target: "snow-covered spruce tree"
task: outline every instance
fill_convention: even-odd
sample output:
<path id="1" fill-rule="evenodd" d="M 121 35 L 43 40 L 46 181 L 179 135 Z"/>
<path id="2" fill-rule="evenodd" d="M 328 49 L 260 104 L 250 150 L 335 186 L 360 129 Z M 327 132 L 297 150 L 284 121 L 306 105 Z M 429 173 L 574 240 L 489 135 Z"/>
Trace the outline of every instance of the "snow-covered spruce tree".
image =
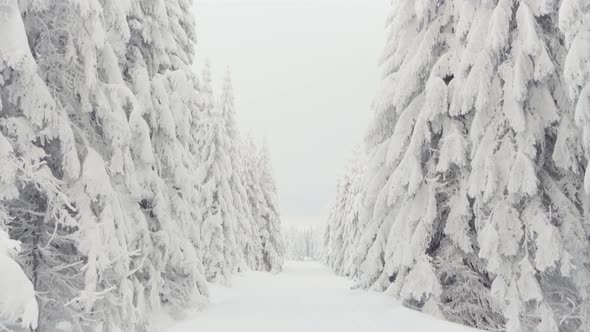
<path id="1" fill-rule="evenodd" d="M 380 60 L 382 71 L 382 81 L 378 92 L 373 102 L 373 117 L 365 137 L 365 148 L 367 156 L 366 169 L 364 176 L 362 193 L 359 194 L 360 208 L 358 212 L 359 228 L 353 251 L 349 259 L 359 278 L 359 286 L 364 287 L 372 286 L 377 289 L 384 289 L 387 277 L 383 274 L 384 263 L 383 258 L 386 245 L 386 240 L 392 222 L 391 217 L 386 214 L 387 209 L 383 208 L 385 198 L 383 194 L 384 187 L 393 172 L 393 165 L 386 162 L 398 116 L 394 109 L 393 98 L 396 88 L 395 74 L 398 70 L 410 47 L 416 47 L 410 43 L 412 34 L 399 34 L 398 28 L 401 23 L 396 15 L 396 6 L 393 6 L 386 23 L 386 43 Z M 374 282 L 381 277 L 380 282 Z"/>
<path id="2" fill-rule="evenodd" d="M 21 199 L 22 187 L 33 185 L 38 181 L 45 179 L 45 176 L 35 176 L 34 170 L 43 175 L 42 165 L 36 166 L 33 170 L 32 163 L 40 163 L 44 155 L 41 147 L 33 144 L 37 139 L 34 135 L 27 137 L 26 133 L 19 134 L 14 128 L 20 123 L 24 127 L 34 127 L 30 112 L 34 110 L 43 110 L 44 106 L 52 107 L 52 101 L 49 97 L 45 87 L 36 73 L 36 68 L 28 47 L 24 27 L 16 0 L 3 3 L 0 13 L 0 30 L 4 32 L 0 38 L 0 168 L 2 172 L 0 176 L 0 272 L 0 329 L 9 330 L 13 324 L 26 328 L 36 329 L 38 322 L 38 307 L 33 286 L 27 275 L 15 261 L 16 256 L 20 250 L 21 244 L 17 241 L 11 240 L 6 231 L 9 226 L 15 222 L 14 218 L 23 204 Z M 24 97 L 26 88 L 39 93 L 41 103 L 36 103 L 34 99 Z M 39 156 L 20 151 L 26 147 L 35 147 Z M 39 120 L 39 129 L 43 128 L 45 120 L 42 116 Z M 57 183 L 56 178 L 48 177 L 50 182 Z M 32 107 L 25 110 L 24 106 Z M 50 105 L 43 105 L 46 101 Z"/>
<path id="3" fill-rule="evenodd" d="M 17 233 L 17 227 L 11 229 L 24 244 L 26 254 L 28 242 L 34 243 L 32 250 L 41 243 L 47 248 L 61 248 L 59 253 L 42 253 L 49 257 L 36 260 L 48 265 L 57 277 L 39 278 L 41 282 L 67 279 L 68 284 L 37 288 L 42 291 L 46 287 L 48 305 L 43 305 L 41 324 L 59 317 L 68 321 L 77 330 L 104 320 L 106 330 L 117 328 L 132 329 L 149 328 L 149 312 L 165 301 L 176 309 L 203 304 L 206 287 L 200 266 L 198 226 L 193 216 L 199 216 L 197 205 L 196 181 L 185 181 L 180 163 L 186 169 L 194 166 L 186 150 L 190 119 L 189 107 L 197 104 L 195 78 L 191 73 L 189 60 L 181 70 L 167 71 L 151 88 L 149 72 L 142 70 L 138 55 L 149 53 L 141 31 L 139 43 L 127 24 L 128 14 L 131 27 L 141 30 L 141 15 L 131 15 L 141 4 L 115 1 L 103 1 L 83 6 L 74 6 L 59 2 L 36 3 L 24 1 L 21 9 L 25 14 L 27 32 L 42 75 L 58 105 L 56 115 L 67 113 L 74 132 L 68 131 L 67 120 L 61 122 L 59 143 L 53 146 L 64 151 L 63 157 L 51 149 L 49 162 L 51 172 L 61 178 L 68 194 L 74 199 L 71 206 L 66 202 L 60 204 L 79 224 L 69 223 L 68 228 L 47 222 L 49 231 L 37 232 L 50 240 L 37 239 L 35 233 Z M 163 29 L 174 28 L 170 38 L 180 45 L 170 56 L 175 64 L 181 63 L 177 58 L 186 59 L 193 39 L 189 4 L 170 1 L 165 9 L 172 13 Z M 146 118 L 157 116 L 164 118 L 172 112 L 176 127 L 172 143 L 154 153 Z M 171 109 L 150 107 L 153 90 L 159 106 L 169 101 Z M 175 175 L 175 182 L 186 186 L 171 185 L 164 180 Z M 32 269 L 37 275 L 41 270 L 33 260 Z M 169 168 L 160 167 L 164 153 Z M 134 84 L 144 78 L 148 88 Z M 82 175 L 77 163 L 82 160 Z M 161 32 L 150 30 L 160 38 Z M 46 121 L 55 124 L 58 120 Z"/>
<path id="4" fill-rule="evenodd" d="M 201 214 L 199 200 L 198 180 L 190 170 L 195 168 L 196 159 L 190 149 L 192 141 L 191 132 L 195 130 L 193 118 L 194 110 L 199 104 L 198 83 L 191 70 L 194 53 L 194 20 L 190 11 L 191 1 L 151 1 L 133 2 L 129 16 L 130 38 L 126 49 L 124 79 L 137 97 L 139 111 L 134 118 L 133 135 L 147 144 L 136 144 L 133 152 L 140 165 L 137 169 L 141 190 L 140 205 L 146 217 L 154 249 L 150 257 L 150 263 L 142 268 L 141 275 L 147 279 L 144 294 L 150 301 L 152 307 L 164 303 L 174 310 L 203 305 L 207 292 L 202 261 L 200 233 Z M 147 143 L 151 137 L 152 150 Z M 151 277 L 161 275 L 161 279 Z"/>
<path id="5" fill-rule="evenodd" d="M 359 270 L 360 266 L 356 264 L 355 258 L 356 246 L 360 241 L 367 226 L 363 221 L 368 221 L 361 219 L 361 215 L 363 206 L 363 200 L 365 199 L 366 185 L 365 181 L 366 177 L 366 168 L 367 158 L 365 152 L 360 147 L 355 150 L 350 169 L 350 180 L 351 178 L 350 194 L 347 200 L 347 220 L 351 221 L 351 225 L 347 227 L 348 244 L 345 248 L 345 260 L 344 273 L 349 276 L 355 277 L 361 274 Z"/>
<path id="6" fill-rule="evenodd" d="M 354 151 L 354 155 L 348 162 L 346 171 L 339 180 L 337 186 L 336 202 L 331 209 L 325 239 L 326 254 L 324 259 L 337 273 L 353 277 L 357 275 L 357 266 L 354 262 L 353 255 L 356 245 L 364 228 L 359 223 L 359 215 L 361 207 L 363 190 L 363 183 L 366 159 L 361 148 L 357 147 Z"/>
<path id="7" fill-rule="evenodd" d="M 330 210 L 328 217 L 328 224 L 324 235 L 326 251 L 325 256 L 325 263 L 341 275 L 343 267 L 343 254 L 345 250 L 345 245 L 346 239 L 343 238 L 343 228 L 347 226 L 348 220 L 345 220 L 345 215 L 347 199 L 350 195 L 349 191 L 350 181 L 346 174 L 337 180 L 336 189 L 336 198 Z M 291 249 L 289 244 L 286 249 Z"/>
<path id="8" fill-rule="evenodd" d="M 262 234 L 265 230 L 266 226 L 266 222 L 262 215 L 262 209 L 264 202 L 263 190 L 261 186 L 258 165 L 258 149 L 252 136 L 248 135 L 245 140 L 242 153 L 243 167 L 243 173 L 242 177 L 247 196 L 252 218 L 252 222 L 251 226 L 252 232 L 251 248 L 246 248 L 245 255 L 248 265 L 255 270 L 264 270 L 264 266 L 262 258 L 262 252 L 263 248 L 262 241 Z"/>
<path id="9" fill-rule="evenodd" d="M 457 80 L 450 109 L 450 113 L 468 114 L 470 109 L 475 111 L 469 132 L 471 143 L 471 173 L 467 192 L 473 200 L 474 225 L 476 229 L 480 257 L 486 260 L 488 272 L 495 276 L 490 292 L 500 303 L 507 321 L 506 329 L 514 331 L 532 329 L 549 332 L 558 328 L 568 330 L 588 324 L 587 281 L 589 248 L 583 239 L 588 236 L 588 228 L 581 222 L 587 214 L 588 196 L 582 191 L 580 135 L 572 126 L 574 119 L 572 103 L 566 96 L 563 84 L 564 51 L 557 28 L 559 19 L 552 2 L 537 3 L 501 1 L 492 8 L 481 6 L 475 7 L 475 15 L 490 16 L 488 29 L 481 28 L 486 39 L 484 44 L 473 41 L 466 46 L 477 45 L 478 59 L 465 54 L 455 71 Z M 564 298 L 563 293 L 577 299 L 572 302 Z M 569 316 L 575 310 L 580 318 Z M 470 71 L 468 63 L 470 59 L 474 62 Z"/>
<path id="10" fill-rule="evenodd" d="M 276 184 L 274 179 L 269 150 L 266 141 L 260 150 L 259 155 L 258 164 L 260 184 L 264 198 L 261 208 L 261 215 L 265 223 L 265 227 L 261 233 L 263 253 L 262 258 L 264 270 L 274 272 L 280 272 L 283 267 L 285 248 L 284 240 L 282 234 Z"/>
<path id="11" fill-rule="evenodd" d="M 197 181 L 200 185 L 202 194 L 197 205 L 200 207 L 202 223 L 199 230 L 203 250 L 202 261 L 206 280 L 224 283 L 229 283 L 230 268 L 225 260 L 223 254 L 225 238 L 223 232 L 219 201 L 217 191 L 219 190 L 218 183 L 223 179 L 221 171 L 225 172 L 228 166 L 223 163 L 223 167 L 219 168 L 220 164 L 228 161 L 224 159 L 219 161 L 218 146 L 226 141 L 222 136 L 223 124 L 216 109 L 214 96 L 212 88 L 212 81 L 210 65 L 208 61 L 204 66 L 199 84 L 199 94 L 198 105 L 193 111 L 191 136 L 192 134 L 191 152 L 198 160 Z"/>
<path id="12" fill-rule="evenodd" d="M 137 138 L 132 143 L 140 114 L 139 103 L 124 81 L 118 57 L 125 54 L 126 44 L 130 37 L 126 14 L 131 10 L 128 3 L 106 1 L 87 7 L 74 6 L 58 1 L 41 6 L 31 2 L 23 8 L 30 41 L 39 65 L 39 69 L 60 109 L 67 113 L 76 141 L 77 160 L 82 160 L 81 175 L 74 177 L 64 177 L 64 186 L 73 201 L 75 216 L 79 224 L 72 261 L 77 263 L 64 264 L 71 272 L 83 277 L 82 281 L 71 285 L 67 292 L 56 287 L 54 291 L 58 292 L 48 308 L 61 306 L 71 314 L 46 318 L 48 322 L 64 319 L 74 329 L 79 330 L 101 326 L 105 329 L 140 329 L 149 326 L 149 311 L 144 290 L 160 279 L 153 273 L 147 280 L 142 274 L 153 262 L 146 256 L 156 251 L 149 239 L 149 228 L 138 203 L 143 190 L 137 180 L 136 165 L 141 165 L 133 156 L 137 145 L 144 150 L 151 149 L 148 135 Z M 150 290 L 157 296 L 161 291 L 160 287 Z M 81 293 L 72 298 L 70 294 L 77 290 Z M 62 299 L 66 296 L 71 298 L 66 302 Z"/>
<path id="13" fill-rule="evenodd" d="M 576 123 L 582 128 L 584 137 L 582 144 L 586 154 L 586 159 L 590 159 L 588 155 L 590 150 L 590 69 L 588 52 L 590 49 L 590 28 L 589 24 L 590 16 L 590 4 L 579 0 L 566 0 L 561 2 L 559 9 L 559 29 L 564 35 L 564 40 L 567 52 L 563 69 L 565 83 L 567 84 L 567 92 L 574 105 Z M 590 193 L 590 167 L 586 167 L 585 182 L 585 190 Z"/>
<path id="14" fill-rule="evenodd" d="M 566 85 L 564 89 L 569 99 L 561 103 L 574 112 L 568 112 L 567 122 L 562 119 L 560 129 L 560 136 L 557 140 L 554 155 L 558 164 L 561 168 L 570 169 L 576 176 L 584 171 L 580 163 L 586 163 L 590 158 L 590 12 L 590 4 L 585 1 L 571 0 L 565 0 L 560 3 L 558 15 L 558 25 L 560 30 L 564 35 L 564 42 L 567 50 L 562 69 Z M 556 203 L 562 203 L 555 218 L 563 219 L 560 227 L 567 252 L 572 256 L 572 263 L 575 268 L 573 272 L 573 281 L 577 288 L 580 305 L 576 308 L 581 322 L 580 330 L 590 330 L 590 304 L 587 273 L 581 266 L 588 267 L 588 251 L 587 242 L 588 226 L 579 224 L 580 218 L 587 220 L 590 212 L 590 203 L 586 196 L 578 194 L 576 190 L 567 190 L 563 195 L 554 195 Z M 590 194 L 590 167 L 586 165 L 584 182 L 585 192 Z M 578 176 L 564 184 L 552 183 L 558 194 L 560 188 L 571 188 L 570 181 L 578 181 Z M 577 135 L 573 125 L 574 121 L 582 131 L 581 137 Z M 581 155 L 580 150 L 584 150 L 584 160 Z M 561 133 L 562 129 L 570 134 Z"/>
<path id="15" fill-rule="evenodd" d="M 382 78 L 381 86 L 373 103 L 373 117 L 366 135 L 365 140 L 367 155 L 367 163 L 360 203 L 358 239 L 355 243 L 353 252 L 350 259 L 358 271 L 359 287 L 372 287 L 382 290 L 386 285 L 387 276 L 383 274 L 384 266 L 384 255 L 388 233 L 391 226 L 392 218 L 386 214 L 384 188 L 393 171 L 393 165 L 385 161 L 389 153 L 393 133 L 398 121 L 398 115 L 395 111 L 393 101 L 393 95 L 395 91 L 395 75 L 407 53 L 412 34 L 406 36 L 397 31 L 400 23 L 396 19 L 396 6 L 393 6 L 387 21 L 386 44 L 381 58 Z"/>
<path id="16" fill-rule="evenodd" d="M 230 161 L 231 168 L 228 179 L 233 197 L 232 202 L 235 219 L 235 224 L 233 228 L 237 252 L 227 252 L 225 257 L 234 257 L 238 259 L 233 264 L 233 270 L 240 271 L 248 267 L 248 262 L 253 263 L 256 255 L 255 248 L 253 228 L 254 221 L 247 193 L 244 187 L 243 179 L 244 169 L 243 147 L 242 147 L 240 134 L 236 122 L 236 114 L 231 74 L 228 69 L 225 75 L 221 94 L 219 100 L 219 107 L 228 138 L 227 154 Z M 226 240 L 232 236 L 226 233 Z M 224 230 L 229 231 L 230 227 L 226 226 Z M 255 268 L 251 264 L 249 268 Z"/>
<path id="17" fill-rule="evenodd" d="M 203 259 L 207 279 L 211 281 L 228 284 L 234 265 L 238 258 L 234 256 L 238 251 L 234 236 L 235 214 L 233 204 L 233 197 L 229 183 L 231 169 L 231 163 L 228 153 L 229 138 L 227 134 L 221 114 L 216 107 L 207 114 L 203 114 L 200 127 L 199 138 L 200 154 L 203 159 L 199 170 L 202 180 L 203 196 L 202 209 L 204 215 L 201 231 L 201 235 L 205 248 Z"/>
<path id="18" fill-rule="evenodd" d="M 43 80 L 39 77 L 34 59 L 29 48 L 29 42 L 21 16 L 21 11 L 27 8 L 26 1 L 18 5 L 16 0 L 3 1 L 0 12 L 0 27 L 3 32 L 0 38 L 0 149 L 2 172 L 0 183 L 0 206 L 3 229 L 6 225 L 12 237 L 22 242 L 22 250 L 18 258 L 24 267 L 36 290 L 43 294 L 40 299 L 42 309 L 39 318 L 35 313 L 34 322 L 38 317 L 41 328 L 48 328 L 47 321 L 51 319 L 71 319 L 80 312 L 74 307 L 66 308 L 65 303 L 83 295 L 84 276 L 79 273 L 84 263 L 80 260 L 78 238 L 79 220 L 74 217 L 77 212 L 61 188 L 63 181 L 71 181 L 79 176 L 80 166 L 74 146 L 74 139 L 66 115 L 56 104 Z M 32 316 L 25 319 L 31 323 Z"/>
<path id="19" fill-rule="evenodd" d="M 442 1 L 433 6 L 420 1 L 403 0 L 395 2 L 389 30 L 384 67 L 385 77 L 380 99 L 375 103 L 376 117 L 367 139 L 370 160 L 365 182 L 367 186 L 360 220 L 367 225 L 355 249 L 356 264 L 362 263 L 360 275 L 365 283 L 381 290 L 394 280 L 388 290 L 409 305 L 467 324 L 487 328 L 504 326 L 509 331 L 534 330 L 545 331 L 587 329 L 588 245 L 584 242 L 589 230 L 583 222 L 588 210 L 588 198 L 581 186 L 582 137 L 573 125 L 574 120 L 584 125 L 585 97 L 579 100 L 575 119 L 572 100 L 579 95 L 587 72 L 581 54 L 589 39 L 576 34 L 587 16 L 588 6 L 579 1 L 563 1 L 558 17 L 555 2 L 506 0 L 474 2 Z M 385 119 L 389 119 L 396 127 L 389 135 Z M 562 43 L 559 28 L 566 32 L 566 46 Z"/>

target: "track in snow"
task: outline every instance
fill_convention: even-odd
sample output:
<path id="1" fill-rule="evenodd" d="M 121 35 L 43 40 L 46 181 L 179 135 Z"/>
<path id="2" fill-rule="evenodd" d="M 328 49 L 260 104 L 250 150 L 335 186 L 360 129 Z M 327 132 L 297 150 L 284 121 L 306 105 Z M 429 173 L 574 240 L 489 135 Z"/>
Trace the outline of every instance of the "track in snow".
<path id="1" fill-rule="evenodd" d="M 316 262 L 287 262 L 283 273 L 276 275 L 257 272 L 248 272 L 234 277 L 232 289 L 211 284 L 211 305 L 203 312 L 199 313 L 192 319 L 174 323 L 165 332 L 348 332 L 411 332 L 446 331 L 459 332 L 476 331 L 436 319 L 402 307 L 392 299 L 382 294 L 349 289 L 351 282 L 345 278 L 336 276 L 327 268 Z"/>

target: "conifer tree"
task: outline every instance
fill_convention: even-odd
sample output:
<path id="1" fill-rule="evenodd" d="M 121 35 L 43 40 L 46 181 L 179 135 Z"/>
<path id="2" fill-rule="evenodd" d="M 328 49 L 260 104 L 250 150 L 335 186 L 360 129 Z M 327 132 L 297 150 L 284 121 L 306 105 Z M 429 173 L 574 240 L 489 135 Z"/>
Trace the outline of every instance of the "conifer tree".
<path id="1" fill-rule="evenodd" d="M 260 182 L 264 198 L 263 204 L 261 208 L 261 214 L 262 218 L 265 222 L 265 227 L 261 234 L 263 251 L 262 256 L 263 264 L 265 271 L 278 272 L 282 271 L 285 251 L 285 246 L 281 231 L 281 224 L 279 211 L 276 185 L 273 174 L 268 146 L 265 142 L 259 153 L 259 159 L 258 163 Z"/>
<path id="2" fill-rule="evenodd" d="M 250 246 L 246 248 L 245 255 L 249 266 L 256 270 L 264 270 L 262 258 L 262 233 L 265 231 L 266 223 L 261 214 L 264 201 L 263 193 L 260 181 L 258 165 L 258 150 L 252 136 L 247 136 L 244 144 L 242 158 L 244 162 L 243 173 L 243 181 L 247 196 L 252 217 L 251 222 L 252 235 L 251 237 Z"/>
<path id="3" fill-rule="evenodd" d="M 203 193 L 201 205 L 203 209 L 203 224 L 201 230 L 201 236 L 205 246 L 203 258 L 207 280 L 225 284 L 229 284 L 231 274 L 237 261 L 237 248 L 234 231 L 235 219 L 233 204 L 233 197 L 229 183 L 232 170 L 231 161 L 228 155 L 230 142 L 222 115 L 218 107 L 201 112 L 202 117 L 198 141 L 198 145 L 201 149 L 200 154 L 202 158 L 199 171 Z"/>
<path id="4" fill-rule="evenodd" d="M 134 2 L 131 9 L 130 22 L 130 38 L 126 51 L 126 81 L 137 97 L 140 111 L 137 118 L 137 136 L 151 139 L 151 152 L 146 144 L 138 148 L 137 157 L 146 159 L 147 163 L 142 163 L 141 178 L 142 194 L 140 204 L 146 216 L 155 250 L 152 257 L 153 261 L 148 268 L 148 276 L 163 275 L 163 284 L 156 280 L 149 280 L 150 288 L 145 291 L 152 307 L 158 307 L 161 302 L 178 309 L 203 305 L 208 291 L 205 283 L 200 240 L 201 213 L 197 203 L 200 199 L 198 179 L 188 170 L 196 167 L 194 158 L 190 151 L 192 108 L 198 106 L 197 82 L 191 70 L 194 53 L 194 19 L 191 13 L 191 1 L 150 1 Z"/>
<path id="5" fill-rule="evenodd" d="M 78 277 L 79 263 L 77 233 L 73 230 L 80 224 L 74 217 L 75 209 L 61 188 L 62 180 L 71 180 L 79 177 L 80 167 L 74 145 L 74 139 L 65 114 L 58 108 L 47 87 L 37 72 L 38 68 L 30 51 L 24 23 L 21 18 L 22 7 L 12 0 L 5 3 L 0 12 L 1 18 L 0 23 L 3 33 L 0 39 L 0 96 L 2 108 L 0 112 L 0 137 L 2 173 L 0 184 L 0 211 L 3 227 L 7 226 L 12 237 L 22 242 L 22 250 L 19 259 L 37 291 L 47 293 L 46 297 L 40 299 L 43 309 L 40 314 L 40 324 L 58 316 L 69 318 L 72 311 L 65 308 L 66 302 L 80 295 L 84 287 L 82 278 Z"/>
<path id="6" fill-rule="evenodd" d="M 247 254 L 253 253 L 253 229 L 252 231 L 253 218 L 246 191 L 244 187 L 242 176 L 244 171 L 244 167 L 242 155 L 241 138 L 236 122 L 236 113 L 231 74 L 228 68 L 225 76 L 219 101 L 219 106 L 228 139 L 227 152 L 231 167 L 228 176 L 229 185 L 233 196 L 231 203 L 232 213 L 235 217 L 233 229 L 234 235 L 226 234 L 226 239 L 234 237 L 236 242 L 235 252 L 226 253 L 226 257 L 231 257 L 234 259 L 233 270 L 244 270 L 247 266 L 247 261 L 251 261 Z M 225 230 L 229 230 L 228 226 Z"/>
<path id="7" fill-rule="evenodd" d="M 353 258 L 355 247 L 358 242 L 364 228 L 359 222 L 359 214 L 361 210 L 362 196 L 364 187 L 363 180 L 366 161 L 363 150 L 358 146 L 353 153 L 353 157 L 349 161 L 345 172 L 338 181 L 336 193 L 336 201 L 333 205 L 329 217 L 328 231 L 325 235 L 325 246 L 328 250 L 324 258 L 328 265 L 332 267 L 337 273 L 355 278 L 358 274 L 358 268 Z"/>
<path id="8" fill-rule="evenodd" d="M 575 0 L 562 2 L 558 13 L 555 2 L 502 0 L 487 2 L 444 1 L 431 6 L 410 0 L 394 1 L 383 65 L 383 87 L 375 104 L 375 117 L 367 138 L 370 160 L 366 171 L 364 199 L 360 212 L 361 236 L 353 245 L 355 265 L 360 266 L 359 275 L 365 287 L 385 289 L 408 305 L 470 325 L 494 329 L 503 326 L 509 331 L 535 330 L 544 331 L 586 329 L 587 318 L 573 318 L 571 312 L 587 317 L 587 269 L 588 245 L 583 242 L 589 231 L 582 222 L 588 211 L 587 195 L 581 185 L 584 138 L 572 125 L 577 122 L 585 128 L 583 91 L 587 72 L 583 59 L 587 41 L 583 27 L 589 6 Z M 344 227 L 331 225 L 328 234 L 345 238 Z M 572 298 L 572 303 L 557 295 L 556 289 Z"/>

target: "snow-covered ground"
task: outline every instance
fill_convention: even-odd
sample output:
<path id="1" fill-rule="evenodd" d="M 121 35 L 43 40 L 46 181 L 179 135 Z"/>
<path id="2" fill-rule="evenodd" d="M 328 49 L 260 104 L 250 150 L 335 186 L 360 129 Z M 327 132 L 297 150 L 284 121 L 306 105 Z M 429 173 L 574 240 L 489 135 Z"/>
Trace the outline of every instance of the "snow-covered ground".
<path id="1" fill-rule="evenodd" d="M 211 284 L 211 305 L 203 312 L 197 314 L 191 319 L 173 323 L 165 332 L 192 332 L 196 331 L 213 332 L 338 332 L 426 332 L 430 331 L 445 332 L 466 332 L 474 330 L 440 320 L 405 308 L 383 294 L 349 289 L 351 282 L 345 278 L 336 276 L 327 268 L 316 262 L 288 262 L 283 273 L 276 275 L 257 272 L 249 272 L 234 277 L 232 289 Z"/>

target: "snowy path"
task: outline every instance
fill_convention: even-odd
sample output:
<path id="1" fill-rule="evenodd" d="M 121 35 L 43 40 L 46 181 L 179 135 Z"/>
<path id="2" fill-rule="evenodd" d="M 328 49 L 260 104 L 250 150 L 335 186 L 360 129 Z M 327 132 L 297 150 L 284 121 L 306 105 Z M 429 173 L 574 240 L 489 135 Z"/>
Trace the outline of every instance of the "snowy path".
<path id="1" fill-rule="evenodd" d="M 350 281 L 334 275 L 330 270 L 318 263 L 312 262 L 288 262 L 283 273 L 277 275 L 255 272 L 250 272 L 234 277 L 232 288 L 226 288 L 215 285 L 211 285 L 212 299 L 209 308 L 192 319 L 175 323 L 166 332 L 308 332 L 413 332 L 446 331 L 459 332 L 476 331 L 446 322 L 403 308 L 393 300 L 381 294 L 349 290 Z"/>

